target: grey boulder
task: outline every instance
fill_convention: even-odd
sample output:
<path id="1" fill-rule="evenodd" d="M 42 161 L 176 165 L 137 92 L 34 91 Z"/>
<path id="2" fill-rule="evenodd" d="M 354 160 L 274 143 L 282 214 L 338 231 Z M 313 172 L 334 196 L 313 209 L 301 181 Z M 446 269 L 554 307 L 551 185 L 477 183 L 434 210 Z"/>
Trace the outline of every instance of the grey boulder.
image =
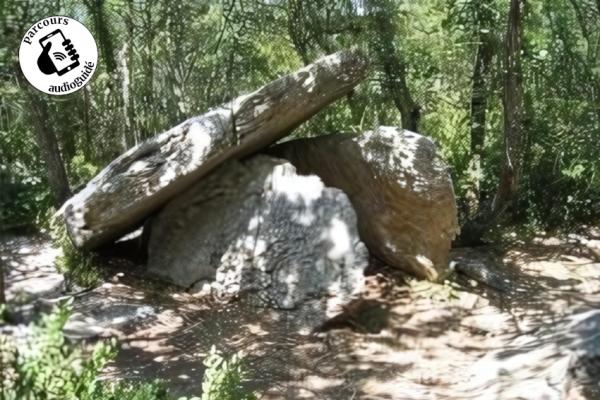
<path id="1" fill-rule="evenodd" d="M 319 176 L 326 185 L 341 189 L 348 195 L 357 213 L 360 236 L 371 252 L 390 265 L 424 279 L 435 280 L 443 276 L 448 267 L 451 242 L 459 231 L 454 193 L 451 179 L 446 165 L 437 153 L 434 143 L 428 138 L 412 132 L 393 127 L 381 127 L 358 135 L 329 135 L 286 142 L 269 149 L 267 153 L 289 160 L 301 174 L 314 174 Z"/>
<path id="2" fill-rule="evenodd" d="M 317 176 L 299 176 L 292 165 L 282 160 L 260 155 L 241 161 L 229 161 L 169 203 L 150 224 L 148 270 L 152 273 L 183 287 L 191 288 L 205 286 L 218 296 L 228 298 L 244 293 L 264 304 L 283 309 L 292 309 L 304 301 L 330 297 L 341 303 L 360 290 L 363 283 L 363 273 L 368 261 L 368 252 L 358 236 L 355 213 L 346 195 L 338 189 L 326 187 Z"/>

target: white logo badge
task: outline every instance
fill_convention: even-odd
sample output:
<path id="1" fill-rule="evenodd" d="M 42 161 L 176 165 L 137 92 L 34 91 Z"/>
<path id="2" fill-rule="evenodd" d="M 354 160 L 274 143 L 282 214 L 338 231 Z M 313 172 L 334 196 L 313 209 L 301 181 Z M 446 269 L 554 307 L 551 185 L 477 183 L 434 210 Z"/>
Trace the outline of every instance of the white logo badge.
<path id="1" fill-rule="evenodd" d="M 77 91 L 89 82 L 96 68 L 98 55 L 95 41 L 88 29 L 76 20 L 62 16 L 54 16 L 45 18 L 35 23 L 26 33 L 21 43 L 19 51 L 19 62 L 24 75 L 33 86 L 42 92 L 53 95 L 64 95 Z"/>

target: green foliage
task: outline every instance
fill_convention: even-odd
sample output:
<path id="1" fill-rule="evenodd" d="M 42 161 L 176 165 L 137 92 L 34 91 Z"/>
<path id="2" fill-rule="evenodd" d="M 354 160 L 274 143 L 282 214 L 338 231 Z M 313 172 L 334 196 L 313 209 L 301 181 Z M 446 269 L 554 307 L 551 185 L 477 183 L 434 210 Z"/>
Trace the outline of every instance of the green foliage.
<path id="1" fill-rule="evenodd" d="M 62 331 L 71 311 L 71 302 L 65 302 L 57 307 L 52 313 L 42 316 L 39 322 L 32 327 L 32 332 L 26 343 L 18 346 L 8 336 L 0 336 L 0 363 L 3 367 L 0 371 L 0 393 L 3 400 L 154 400 L 167 400 L 167 391 L 160 382 L 140 383 L 132 384 L 123 382 L 109 383 L 99 379 L 100 372 L 116 355 L 116 346 L 114 341 L 97 343 L 90 354 L 86 354 L 83 347 L 69 343 Z"/>
<path id="2" fill-rule="evenodd" d="M 24 344 L 18 345 L 8 336 L 0 335 L 0 399 L 5 400 L 168 400 L 172 398 L 161 381 L 131 383 L 127 382 L 109 382 L 100 379 L 101 370 L 116 357 L 116 341 L 97 343 L 89 353 L 82 347 L 69 342 L 62 332 L 72 310 L 72 300 L 59 304 L 52 313 L 43 315 L 37 323 L 31 326 L 31 335 Z M 256 396 L 243 387 L 243 383 L 247 374 L 242 358 L 237 354 L 226 360 L 213 346 L 205 362 L 207 368 L 204 376 L 202 397 L 181 397 L 177 400 L 256 400 Z"/>
<path id="3" fill-rule="evenodd" d="M 32 169 L 21 162 L 17 161 L 10 167 L 2 163 L 2 152 L 3 144 L 0 137 L 0 231 L 10 228 L 17 227 L 22 227 L 35 224 L 38 220 L 52 204 L 52 200 L 47 185 L 43 170 Z M 8 152 L 12 151 L 4 147 Z M 0 129 L 0 136 L 3 135 Z"/>
<path id="4" fill-rule="evenodd" d="M 378 46 L 385 44 L 390 63 L 404 66 L 404 74 L 397 67 L 393 73 L 406 81 L 407 89 L 420 111 L 419 132 L 435 139 L 450 168 L 459 202 L 464 204 L 466 191 L 472 185 L 470 135 L 472 124 L 471 108 L 475 56 L 482 37 L 490 40 L 494 47 L 487 98 L 485 137 L 479 181 L 482 201 L 489 200 L 495 192 L 503 156 L 502 54 L 509 2 L 505 0 L 442 0 L 398 1 L 306 0 L 272 1 L 237 0 L 186 2 L 160 0 L 149 2 L 90 1 L 26 2 L 10 0 L 1 8 L 0 83 L 0 228 L 42 222 L 52 202 L 45 167 L 36 143 L 34 118 L 15 67 L 17 50 L 24 31 L 33 20 L 50 15 L 74 15 L 92 31 L 102 55 L 93 80 L 85 89 L 63 98 L 43 97 L 49 112 L 44 124 L 54 131 L 72 188 L 76 191 L 111 160 L 135 144 L 182 121 L 247 92 L 326 53 L 353 46 L 363 49 L 372 60 L 372 74 L 353 94 L 320 112 L 292 133 L 299 138 L 335 132 L 359 132 L 379 124 L 398 125 L 403 123 L 392 87 L 395 79 L 387 79 Z M 600 187 L 600 113 L 598 109 L 600 86 L 600 9 L 597 2 L 585 0 L 527 0 L 524 23 L 523 82 L 525 94 L 524 126 L 526 155 L 514 221 L 543 225 L 565 225 L 599 219 Z M 377 29 L 372 13 L 378 7 L 387 18 L 385 30 Z"/>
<path id="5" fill-rule="evenodd" d="M 86 159 L 84 155 L 79 152 L 72 159 L 70 165 L 70 170 L 71 182 L 72 186 L 76 188 L 84 185 L 99 172 L 99 168 L 95 165 Z"/>
<path id="6" fill-rule="evenodd" d="M 57 308 L 55 312 L 43 316 L 39 324 L 35 326 L 27 345 L 19 348 L 14 367 L 17 377 L 13 384 L 12 393 L 10 389 L 6 398 L 11 399 L 11 394 L 17 399 L 34 399 L 41 398 L 68 399 L 85 398 L 95 391 L 98 385 L 97 376 L 99 372 L 114 355 L 113 345 L 105 343 L 99 343 L 93 350 L 91 357 L 84 358 L 82 349 L 69 346 L 62 332 L 70 313 L 69 305 L 64 305 Z"/>
<path id="7" fill-rule="evenodd" d="M 26 346 L 16 346 L 8 344 L 5 337 L 3 344 L 3 354 L 6 359 L 8 368 L 3 376 L 3 399 L 74 399 L 79 398 L 94 391 L 98 383 L 96 377 L 101 368 L 111 359 L 114 353 L 110 344 L 102 343 L 96 346 L 91 357 L 86 360 L 83 356 L 82 349 L 70 347 L 62 333 L 62 329 L 68 318 L 70 311 L 69 304 L 60 305 L 52 314 L 42 316 L 41 320 L 33 329 L 32 335 L 28 340 Z"/>
<path id="8" fill-rule="evenodd" d="M 68 286 L 75 284 L 84 288 L 91 287 L 97 284 L 101 277 L 100 269 L 93 255 L 80 250 L 75 247 L 69 237 L 64 223 L 54 219 L 51 224 L 51 234 L 54 245 L 61 249 L 62 254 L 57 257 L 55 261 L 55 266 L 58 272 L 63 273 Z"/>
<path id="9" fill-rule="evenodd" d="M 121 382 L 111 384 L 111 383 L 104 382 L 96 392 L 92 396 L 89 400 L 169 400 L 170 398 L 166 389 L 160 381 L 156 381 L 152 382 L 132 383 Z"/>
<path id="10" fill-rule="evenodd" d="M 258 398 L 244 387 L 243 383 L 246 378 L 247 374 L 242 358 L 237 353 L 228 359 L 224 358 L 222 354 L 213 345 L 208 356 L 204 361 L 206 368 L 202 388 L 203 392 L 201 400 L 254 400 Z"/>

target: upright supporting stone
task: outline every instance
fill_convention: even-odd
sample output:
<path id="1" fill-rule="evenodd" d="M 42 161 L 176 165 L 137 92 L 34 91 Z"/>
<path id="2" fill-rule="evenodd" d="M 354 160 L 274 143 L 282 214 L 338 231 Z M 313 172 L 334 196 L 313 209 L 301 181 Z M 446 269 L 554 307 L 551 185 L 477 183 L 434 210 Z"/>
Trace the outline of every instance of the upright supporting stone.
<path id="1" fill-rule="evenodd" d="M 452 182 L 445 163 L 437 154 L 434 143 L 428 138 L 415 133 L 392 127 L 381 127 L 377 130 L 365 132 L 361 135 L 330 135 L 286 142 L 268 150 L 270 154 L 288 159 L 303 174 L 316 174 L 329 186 L 341 189 L 348 195 L 357 214 L 360 237 L 371 252 L 391 266 L 403 270 L 420 278 L 437 280 L 448 267 L 450 245 L 458 230 L 457 213 Z"/>
<path id="2" fill-rule="evenodd" d="M 339 305 L 345 303 L 363 287 L 363 272 L 368 262 L 367 249 L 358 237 L 355 213 L 346 195 L 338 189 L 326 187 L 317 176 L 299 176 L 292 165 L 283 160 L 261 155 L 257 155 L 241 161 L 232 161 L 223 165 L 168 203 L 145 228 L 150 230 L 148 271 L 180 286 L 199 288 L 209 284 L 216 295 L 225 298 L 247 293 L 264 304 L 287 309 L 294 308 L 306 301 L 327 297 Z"/>

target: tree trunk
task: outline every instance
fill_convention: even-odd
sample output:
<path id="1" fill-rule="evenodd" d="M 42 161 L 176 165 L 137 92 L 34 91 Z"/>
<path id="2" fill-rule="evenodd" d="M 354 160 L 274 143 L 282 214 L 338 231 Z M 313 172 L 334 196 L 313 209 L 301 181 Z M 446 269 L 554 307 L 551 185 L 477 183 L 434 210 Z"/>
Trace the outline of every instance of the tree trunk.
<path id="1" fill-rule="evenodd" d="M 523 95 L 521 61 L 522 41 L 523 34 L 522 29 L 522 17 L 524 0 L 511 0 L 509 13 L 504 55 L 505 69 L 503 102 L 504 108 L 504 157 L 501 169 L 497 191 L 491 202 L 463 227 L 460 242 L 464 244 L 474 244 L 482 241 L 482 237 L 490 227 L 496 223 L 511 203 L 518 191 L 520 174 L 521 174 L 523 147 L 523 129 L 522 125 L 523 113 Z"/>
<path id="2" fill-rule="evenodd" d="M 304 65 L 308 65 L 310 62 L 308 47 L 308 36 L 305 30 L 306 22 L 305 24 L 303 13 L 303 0 L 288 0 L 287 5 L 287 23 L 288 33 L 295 49 L 297 53 L 300 57 Z"/>
<path id="3" fill-rule="evenodd" d="M 119 62 L 119 69 L 121 88 L 121 104 L 122 116 L 124 123 L 124 127 L 122 135 L 122 141 L 124 144 L 124 148 L 127 149 L 137 143 L 135 137 L 135 127 L 133 115 L 133 102 L 132 83 L 130 80 L 132 77 L 131 69 L 134 67 L 128 63 L 133 60 L 130 56 L 132 44 L 132 41 L 128 41 L 119 52 L 118 58 Z"/>
<path id="4" fill-rule="evenodd" d="M 154 23 L 152 17 L 152 10 L 153 2 L 144 2 L 143 19 L 143 34 L 145 41 L 142 53 L 141 61 L 144 79 L 140 90 L 141 94 L 142 103 L 144 110 L 143 115 L 140 119 L 143 123 L 140 127 L 142 139 L 146 139 L 156 132 L 157 126 L 156 105 L 154 98 L 154 61 L 153 53 L 154 40 L 156 33 L 155 26 L 159 24 Z"/>
<path id="5" fill-rule="evenodd" d="M 102 51 L 102 57 L 104 61 L 107 72 L 111 74 L 117 69 L 117 63 L 115 57 L 113 42 L 111 35 L 111 31 L 107 24 L 104 9 L 104 0 L 89 0 L 84 2 L 88 9 L 88 11 L 92 16 L 97 40 Z"/>
<path id="6" fill-rule="evenodd" d="M 590 85 L 591 89 L 590 98 L 592 104 L 598 104 L 600 101 L 600 80 L 597 75 L 593 70 L 596 66 L 598 62 L 600 49 L 600 37 L 596 28 L 597 24 L 596 13 L 600 13 L 600 0 L 596 0 L 597 10 L 592 7 L 582 8 L 579 4 L 577 0 L 569 0 L 575 12 L 582 33 L 587 45 L 587 57 L 582 61 L 585 67 L 588 76 L 590 80 Z M 596 107 L 596 113 L 597 119 L 600 124 L 600 107 Z M 588 14 L 587 19 L 585 14 L 586 10 Z M 589 28 L 588 24 L 592 25 Z"/>
<path id="7" fill-rule="evenodd" d="M 140 137 L 136 120 L 135 88 L 135 73 L 134 75 L 135 68 L 134 64 L 135 60 L 134 53 L 135 25 L 133 20 L 134 8 L 133 0 L 128 0 L 128 10 L 127 17 L 125 21 L 128 40 L 130 41 L 127 47 L 127 56 L 128 78 L 127 118 L 128 124 L 130 128 L 134 143 L 136 146 L 140 141 Z"/>
<path id="8" fill-rule="evenodd" d="M 47 168 L 49 185 L 53 195 L 55 205 L 58 209 L 71 195 L 71 193 L 64 164 L 54 130 L 49 121 L 48 107 L 44 100 L 40 98 L 37 94 L 32 93 L 30 89 L 26 88 L 31 113 L 32 121 L 34 125 L 35 139 Z"/>
<path id="9" fill-rule="evenodd" d="M 374 32 L 376 33 L 372 39 L 372 45 L 383 70 L 384 74 L 384 85 L 401 115 L 402 123 L 403 128 L 411 131 L 418 132 L 418 126 L 420 119 L 420 107 L 416 104 L 411 95 L 406 80 L 407 68 L 406 64 L 396 49 L 395 27 L 393 25 L 391 18 L 393 15 L 391 3 L 386 0 L 369 0 L 369 10 L 372 20 Z"/>
<path id="10" fill-rule="evenodd" d="M 5 304 L 6 304 L 5 286 L 4 275 L 4 261 L 3 261 L 0 256 L 0 305 Z M 0 314 L 0 318 L 2 317 Z"/>
<path id="11" fill-rule="evenodd" d="M 90 124 L 90 111 L 89 88 L 85 86 L 81 89 L 83 101 L 83 128 L 84 132 L 83 147 L 84 156 L 86 160 L 94 160 L 96 156 L 95 154 L 92 154 L 92 136 Z"/>
<path id="12" fill-rule="evenodd" d="M 504 96 L 503 100 L 504 110 L 504 142 L 505 152 L 498 190 L 492 204 L 492 209 L 496 215 L 502 212 L 506 209 L 518 190 L 522 164 L 523 142 L 523 95 L 521 62 L 522 40 L 522 15 L 524 0 L 511 0 L 511 5 L 505 51 L 505 58 L 506 72 L 504 84 Z"/>
<path id="13" fill-rule="evenodd" d="M 468 218 L 473 218 L 478 212 L 481 199 L 480 186 L 487 117 L 487 100 L 490 87 L 491 69 L 495 49 L 492 31 L 493 23 L 488 2 L 483 2 L 477 16 L 479 22 L 476 27 L 479 40 L 474 67 L 472 87 L 471 107 L 470 160 L 468 169 L 469 183 L 466 195 L 468 210 Z"/>
<path id="14" fill-rule="evenodd" d="M 244 156 L 261 149 L 283 137 L 327 105 L 345 95 L 367 75 L 367 60 L 357 52 L 340 52 L 323 58 L 296 72 L 276 80 L 249 94 L 241 96 L 228 103 L 201 116 L 192 118 L 164 133 L 133 148 L 115 160 L 97 176 L 80 192 L 66 203 L 62 210 L 70 236 L 76 246 L 91 249 L 132 230 L 148 216 L 175 195 L 184 190 L 225 160 Z"/>

